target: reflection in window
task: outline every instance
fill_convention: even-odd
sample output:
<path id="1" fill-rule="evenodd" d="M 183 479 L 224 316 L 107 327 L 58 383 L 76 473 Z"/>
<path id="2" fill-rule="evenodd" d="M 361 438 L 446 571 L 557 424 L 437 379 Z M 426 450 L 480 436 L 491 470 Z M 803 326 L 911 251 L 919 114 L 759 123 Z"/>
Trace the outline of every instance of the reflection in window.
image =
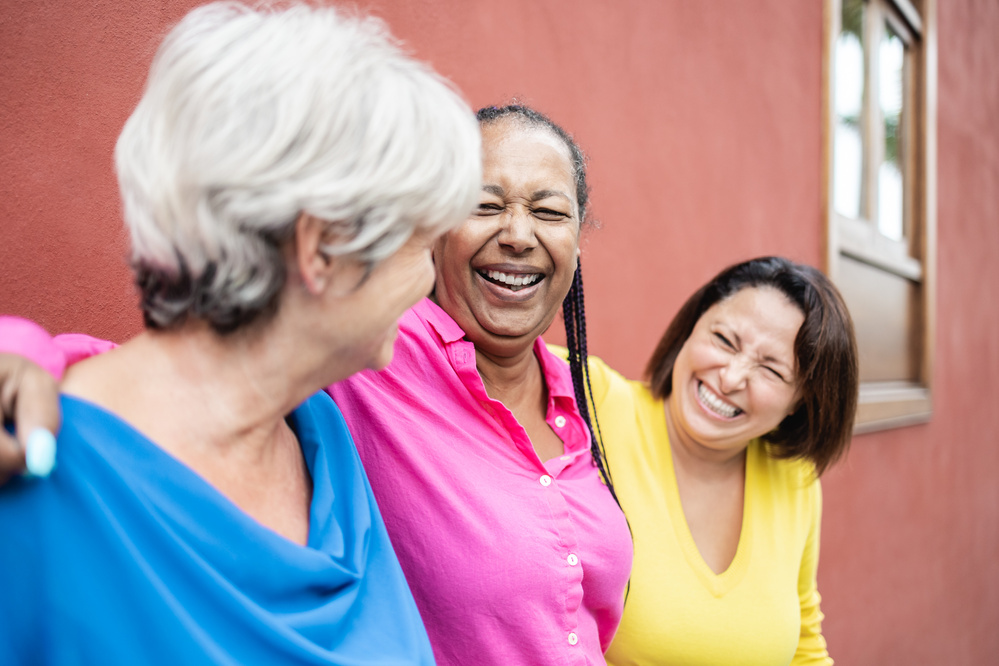
<path id="1" fill-rule="evenodd" d="M 864 194 L 862 113 L 864 86 L 864 56 L 862 38 L 862 0 L 844 0 L 842 7 L 842 30 L 835 44 L 835 79 L 834 95 L 835 109 L 833 190 L 835 210 L 845 216 L 859 219 L 862 215 L 862 202 Z"/>
<path id="2" fill-rule="evenodd" d="M 878 228 L 887 237 L 897 240 L 903 239 L 903 159 L 902 151 L 904 144 L 902 132 L 903 104 L 903 73 L 905 50 L 904 42 L 887 24 L 882 34 L 879 52 L 879 95 L 884 139 L 883 156 L 878 175 Z"/>

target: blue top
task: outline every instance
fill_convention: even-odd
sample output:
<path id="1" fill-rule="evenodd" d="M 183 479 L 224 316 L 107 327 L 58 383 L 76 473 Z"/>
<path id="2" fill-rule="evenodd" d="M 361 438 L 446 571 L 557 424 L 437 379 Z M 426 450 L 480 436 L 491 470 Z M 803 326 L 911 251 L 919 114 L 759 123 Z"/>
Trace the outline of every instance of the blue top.
<path id="1" fill-rule="evenodd" d="M 16 479 L 0 490 L 0 662 L 16 664 L 434 664 L 426 632 L 393 550 L 350 435 L 334 402 L 324 393 L 316 393 L 287 418 L 298 437 L 313 481 L 308 544 L 300 547 L 256 522 L 191 470 L 114 415 L 90 403 L 62 395 L 63 428 L 58 441 L 58 464 L 49 479 Z"/>

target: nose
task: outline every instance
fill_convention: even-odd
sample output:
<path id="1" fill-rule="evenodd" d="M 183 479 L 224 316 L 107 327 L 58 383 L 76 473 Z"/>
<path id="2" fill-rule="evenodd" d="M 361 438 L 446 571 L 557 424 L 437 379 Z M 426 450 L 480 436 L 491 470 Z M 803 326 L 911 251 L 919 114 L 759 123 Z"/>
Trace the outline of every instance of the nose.
<path id="1" fill-rule="evenodd" d="M 751 370 L 749 362 L 740 353 L 732 356 L 726 364 L 720 368 L 719 373 L 720 384 L 719 388 L 725 393 L 731 393 L 745 388 L 747 384 L 748 378 Z"/>
<path id="2" fill-rule="evenodd" d="M 498 236 L 498 242 L 516 254 L 520 254 L 535 247 L 538 241 L 535 232 L 535 219 L 528 211 L 517 208 L 506 213 L 503 217 L 503 224 Z"/>

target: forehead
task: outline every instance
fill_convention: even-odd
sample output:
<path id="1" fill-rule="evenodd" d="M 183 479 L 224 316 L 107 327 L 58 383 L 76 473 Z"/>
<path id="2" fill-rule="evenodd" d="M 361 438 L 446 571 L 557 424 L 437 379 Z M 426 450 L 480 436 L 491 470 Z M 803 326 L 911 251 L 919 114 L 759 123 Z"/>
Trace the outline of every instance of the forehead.
<path id="1" fill-rule="evenodd" d="M 798 332 L 804 320 L 804 314 L 786 295 L 776 289 L 768 287 L 747 287 L 715 304 L 704 313 L 699 321 L 700 325 L 722 324 L 732 326 L 739 335 L 746 338 L 747 342 L 763 344 L 773 347 L 781 347 L 784 351 L 793 354 L 793 345 Z"/>
<path id="2" fill-rule="evenodd" d="M 575 201 L 575 189 L 570 151 L 562 140 L 547 128 L 535 126 L 516 119 L 501 119 L 486 125 L 482 128 L 483 151 L 483 179 L 486 184 L 501 184 L 504 179 L 511 185 L 516 184 L 525 185 L 545 180 L 548 188 L 555 184 Z"/>

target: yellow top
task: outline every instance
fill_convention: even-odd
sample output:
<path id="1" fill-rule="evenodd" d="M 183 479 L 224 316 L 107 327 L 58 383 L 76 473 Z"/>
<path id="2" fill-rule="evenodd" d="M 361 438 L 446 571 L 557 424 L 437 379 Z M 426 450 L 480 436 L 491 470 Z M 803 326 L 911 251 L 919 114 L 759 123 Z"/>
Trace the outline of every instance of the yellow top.
<path id="1" fill-rule="evenodd" d="M 727 570 L 717 576 L 704 562 L 687 526 L 676 483 L 663 406 L 642 383 L 625 380 L 600 360 L 591 357 L 590 369 L 597 414 L 616 491 L 631 525 L 635 544 L 632 578 L 622 623 L 606 655 L 609 665 L 758 666 L 831 664 L 821 632 L 822 617 L 816 584 L 822 492 L 809 463 L 770 458 L 762 442 L 753 441 L 747 451 L 744 515 L 736 556 Z"/>

